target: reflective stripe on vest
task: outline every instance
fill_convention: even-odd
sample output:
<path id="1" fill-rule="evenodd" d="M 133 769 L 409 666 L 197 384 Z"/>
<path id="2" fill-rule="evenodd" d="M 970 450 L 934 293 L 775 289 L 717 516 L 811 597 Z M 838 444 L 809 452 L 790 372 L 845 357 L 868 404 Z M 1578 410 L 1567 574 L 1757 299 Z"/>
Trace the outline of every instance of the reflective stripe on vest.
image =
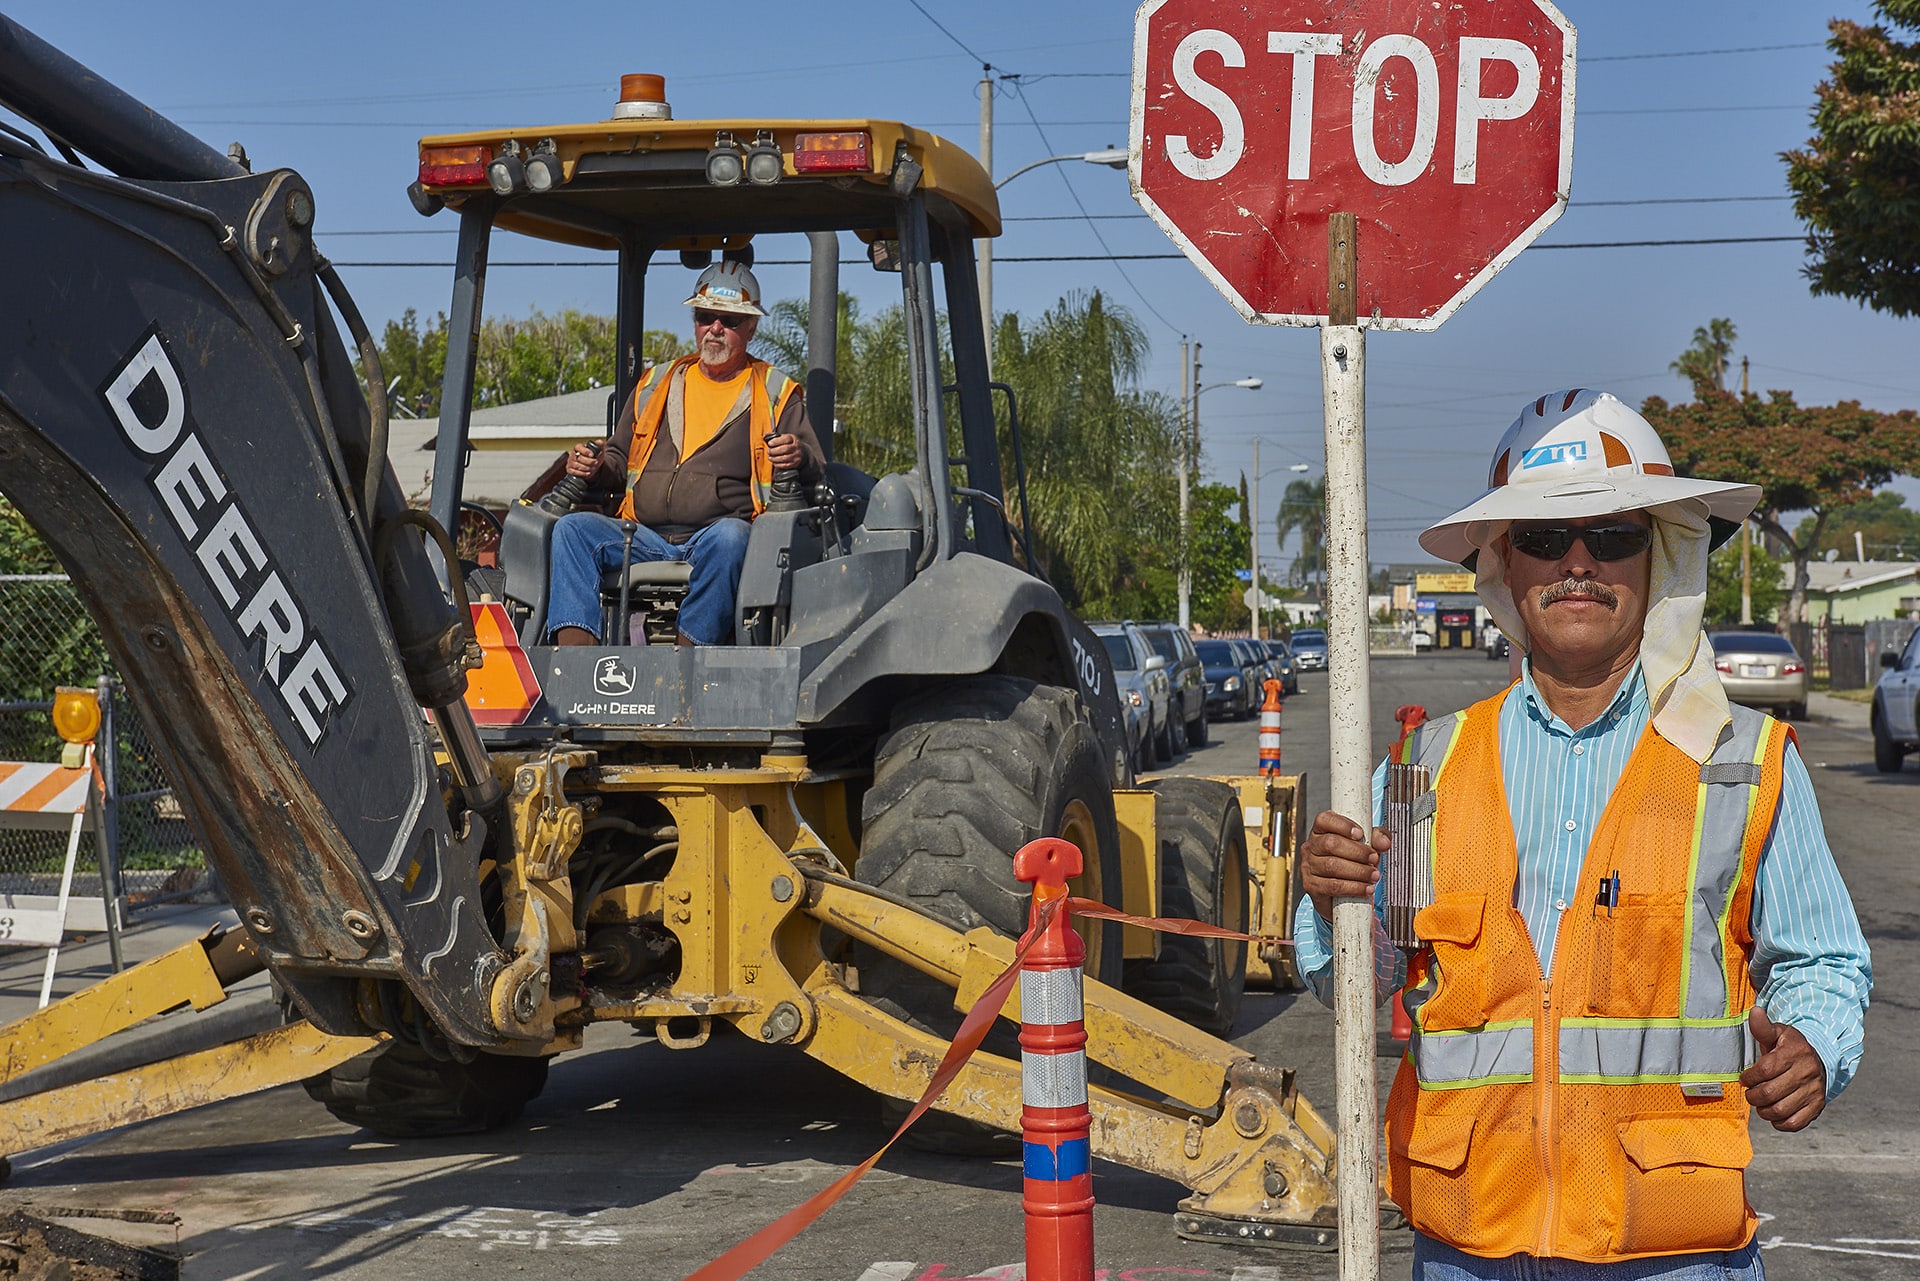
<path id="1" fill-rule="evenodd" d="M 1422 1089 L 1443 1089 L 1475 1086 L 1495 1081 L 1520 1082 L 1533 1080 L 1534 1032 L 1531 1022 L 1491 1024 L 1480 1030 L 1457 1032 L 1422 1032 L 1416 1021 L 1409 1049 Z M 1411 1017 L 1413 1001 L 1407 998 Z"/>
<path id="2" fill-rule="evenodd" d="M 1561 1019 L 1559 1035 L 1559 1080 L 1570 1083 L 1690 1082 L 1723 1081 L 1737 1077 L 1754 1056 L 1755 1046 L 1743 1013 L 1718 1019 L 1627 1020 L 1592 1018 Z"/>
<path id="3" fill-rule="evenodd" d="M 1761 764 L 1768 746 L 1767 717 L 1750 709 L 1735 706 L 1732 721 L 1701 771 L 1699 815 L 1692 848 L 1692 891 L 1687 909 L 1688 950 L 1681 963 L 1682 1013 L 1689 1019 L 1714 1019 L 1730 1013 L 1722 947 L 1734 887 L 1743 869 L 1744 837 L 1751 822 L 1762 778 Z M 1702 850 L 1714 852 L 1703 860 Z"/>

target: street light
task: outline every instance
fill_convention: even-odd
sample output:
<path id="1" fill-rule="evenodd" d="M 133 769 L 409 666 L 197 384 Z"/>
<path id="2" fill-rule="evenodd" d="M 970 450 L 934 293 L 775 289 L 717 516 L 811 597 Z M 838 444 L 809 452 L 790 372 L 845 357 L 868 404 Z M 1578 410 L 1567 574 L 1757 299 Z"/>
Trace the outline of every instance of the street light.
<path id="1" fill-rule="evenodd" d="M 1264 381 L 1256 376 L 1204 385 L 1199 385 L 1199 354 L 1201 343 L 1194 342 L 1191 349 L 1189 410 L 1187 423 L 1183 425 L 1181 446 L 1178 456 L 1178 471 L 1180 518 L 1177 585 L 1178 621 L 1182 629 L 1190 630 L 1191 569 L 1189 552 L 1190 536 L 1190 506 L 1189 483 L 1190 462 L 1197 464 L 1199 397 L 1207 391 L 1223 387 L 1235 387 L 1248 390 L 1260 390 Z"/>
<path id="2" fill-rule="evenodd" d="M 994 184 L 996 192 L 1016 178 L 1034 169 L 1052 164 L 1078 160 L 1087 163 L 1117 169 L 1126 169 L 1129 163 L 1129 153 L 1126 149 L 1108 148 L 1100 150 L 1051 156 L 1023 166 Z M 989 364 L 992 358 L 992 261 L 992 240 L 983 239 L 978 242 L 978 276 L 981 311 Z M 983 161 L 991 172 L 990 129 L 990 82 L 983 80 L 982 85 L 988 91 L 983 96 Z"/>

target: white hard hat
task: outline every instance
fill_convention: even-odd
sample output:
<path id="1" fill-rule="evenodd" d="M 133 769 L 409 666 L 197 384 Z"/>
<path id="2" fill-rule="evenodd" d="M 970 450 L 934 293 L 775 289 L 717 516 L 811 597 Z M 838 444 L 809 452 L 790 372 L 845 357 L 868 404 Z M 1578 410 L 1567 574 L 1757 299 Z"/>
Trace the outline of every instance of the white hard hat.
<path id="1" fill-rule="evenodd" d="M 1585 389 L 1552 392 L 1528 404 L 1503 436 L 1493 454 L 1486 494 L 1424 532 L 1418 541 L 1425 550 L 1448 561 L 1467 564 L 1477 551 L 1468 527 L 1480 523 L 1598 517 L 1692 500 L 1714 526 L 1713 546 L 1723 542 L 1753 510 L 1762 496 L 1760 486 L 1677 477 L 1664 444 L 1647 420 L 1610 393 Z"/>
<path id="2" fill-rule="evenodd" d="M 685 300 L 685 305 L 715 311 L 761 316 L 766 314 L 760 306 L 761 292 L 757 280 L 745 265 L 731 260 L 723 260 L 707 267 L 699 276 L 693 295 Z"/>

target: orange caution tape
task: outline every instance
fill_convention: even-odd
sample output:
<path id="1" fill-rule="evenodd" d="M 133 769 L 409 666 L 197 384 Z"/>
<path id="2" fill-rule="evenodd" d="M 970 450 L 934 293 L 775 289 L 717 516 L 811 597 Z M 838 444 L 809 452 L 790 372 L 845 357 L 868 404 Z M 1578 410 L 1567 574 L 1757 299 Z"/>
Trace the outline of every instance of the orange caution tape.
<path id="1" fill-rule="evenodd" d="M 1068 900 L 1071 915 L 1096 918 L 1146 928 L 1154 931 L 1196 937 L 1219 938 L 1257 943 L 1292 944 L 1292 939 L 1246 933 L 1183 918 L 1141 917 L 1127 914 L 1094 900 L 1075 897 Z"/>
<path id="2" fill-rule="evenodd" d="M 876 1166 L 895 1142 L 930 1109 L 979 1048 L 1005 1004 L 1027 954 L 1063 905 L 1069 914 L 1119 922 L 1161 932 L 1253 942 L 1288 943 L 1292 940 L 1254 935 L 1188 919 L 1133 916 L 1091 899 L 1073 897 L 1044 900 L 1039 905 L 1037 917 L 1009 966 L 989 985 L 963 1020 L 922 1096 L 886 1143 L 871 1156 L 812 1197 L 686 1277 L 684 1281 L 738 1281 L 809 1226 Z"/>

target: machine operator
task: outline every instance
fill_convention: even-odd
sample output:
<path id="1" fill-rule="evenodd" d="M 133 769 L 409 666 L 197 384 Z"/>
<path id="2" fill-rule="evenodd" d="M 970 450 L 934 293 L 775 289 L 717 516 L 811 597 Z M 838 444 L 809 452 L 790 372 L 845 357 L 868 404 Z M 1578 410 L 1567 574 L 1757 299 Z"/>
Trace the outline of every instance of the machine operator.
<path id="1" fill-rule="evenodd" d="M 724 260 L 705 269 L 687 303 L 693 310 L 695 352 L 649 372 L 635 391 L 619 427 L 597 455 L 590 444 L 575 445 L 568 458 L 566 473 L 602 483 L 625 477 L 625 494 L 616 518 L 590 512 L 575 512 L 559 520 L 553 534 L 548 629 L 551 644 L 599 644 L 601 575 L 621 569 L 626 539 L 620 520 L 638 522 L 631 553 L 633 562 L 686 560 L 692 567 L 688 588 L 678 619 L 680 645 L 719 645 L 732 635 L 735 602 L 752 519 L 764 510 L 776 472 L 796 472 L 804 485 L 822 477 L 825 465 L 798 383 L 747 352 L 763 312 L 758 281 L 743 264 Z"/>

